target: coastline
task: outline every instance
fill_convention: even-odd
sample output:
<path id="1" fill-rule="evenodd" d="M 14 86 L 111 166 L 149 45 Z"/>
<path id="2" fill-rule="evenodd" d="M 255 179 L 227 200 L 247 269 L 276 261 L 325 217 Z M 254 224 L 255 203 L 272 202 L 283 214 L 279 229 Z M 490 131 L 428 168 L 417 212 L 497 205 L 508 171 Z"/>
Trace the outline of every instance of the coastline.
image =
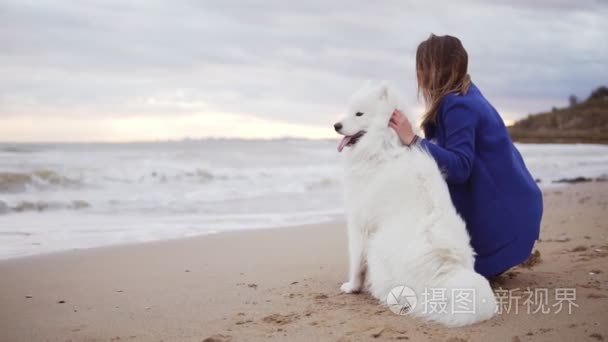
<path id="1" fill-rule="evenodd" d="M 514 143 L 531 144 L 573 144 L 596 145 L 608 145 L 608 138 L 604 137 L 595 137 L 595 138 L 584 136 L 579 136 L 571 138 L 569 137 L 549 137 L 529 135 L 514 133 L 509 133 Z"/>
<path id="2" fill-rule="evenodd" d="M 608 280 L 606 264 L 608 253 L 608 182 L 593 182 L 544 189 L 545 211 L 540 241 L 535 248 L 540 252 L 540 261 L 529 267 L 517 267 L 495 281 L 496 286 L 510 290 L 530 288 L 577 288 L 576 308 L 572 314 L 526 314 L 523 303 L 518 303 L 519 313 L 502 314 L 487 322 L 465 328 L 447 329 L 407 317 L 396 316 L 367 295 L 345 295 L 339 293 L 339 285 L 345 280 L 347 269 L 346 231 L 343 222 L 285 228 L 233 231 L 188 238 L 104 247 L 0 260 L 0 341 L 82 341 L 128 340 L 133 341 L 201 341 L 212 336 L 217 341 L 293 340 L 304 341 L 312 339 L 350 341 L 380 339 L 460 341 L 484 341 L 490 334 L 508 341 L 545 340 L 597 340 L 608 338 Z"/>

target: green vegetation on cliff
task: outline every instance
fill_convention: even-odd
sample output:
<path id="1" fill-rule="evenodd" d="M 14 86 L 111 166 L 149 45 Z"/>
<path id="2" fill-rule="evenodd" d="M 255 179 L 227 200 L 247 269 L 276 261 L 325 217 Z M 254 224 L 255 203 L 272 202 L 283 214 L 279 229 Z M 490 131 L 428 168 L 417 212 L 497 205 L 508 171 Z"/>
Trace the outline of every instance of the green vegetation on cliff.
<path id="1" fill-rule="evenodd" d="M 513 140 L 519 142 L 542 143 L 608 143 L 608 87 L 600 87 L 593 91 L 587 100 L 579 103 L 574 95 L 570 97 L 570 106 L 566 108 L 554 109 L 550 112 L 531 115 L 509 127 L 509 132 Z"/>

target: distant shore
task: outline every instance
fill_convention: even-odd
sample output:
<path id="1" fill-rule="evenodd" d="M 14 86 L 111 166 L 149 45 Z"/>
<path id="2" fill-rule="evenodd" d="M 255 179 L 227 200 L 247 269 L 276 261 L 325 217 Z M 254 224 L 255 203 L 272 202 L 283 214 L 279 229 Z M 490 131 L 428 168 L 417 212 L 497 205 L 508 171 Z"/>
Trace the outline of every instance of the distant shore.
<path id="1" fill-rule="evenodd" d="M 562 136 L 555 136 L 530 133 L 519 133 L 511 131 L 510 130 L 510 134 L 513 141 L 519 143 L 548 144 L 601 144 L 603 145 L 608 144 L 608 136 L 591 136 L 587 137 L 581 136 L 577 136 L 569 137 L 561 135 Z"/>
<path id="2" fill-rule="evenodd" d="M 528 143 L 606 144 L 608 144 L 608 88 L 600 87 L 592 91 L 591 95 L 585 100 L 579 103 L 576 97 L 570 99 L 570 106 L 561 108 L 554 108 L 548 112 L 531 115 L 516 122 L 507 128 L 513 140 L 517 142 Z"/>
<path id="3" fill-rule="evenodd" d="M 507 127 L 512 140 L 519 143 L 548 144 L 601 144 L 603 145 L 608 144 L 608 134 L 590 132 L 589 130 L 570 130 L 548 129 L 544 128 L 532 129 L 515 125 L 513 126 Z"/>
<path id="4" fill-rule="evenodd" d="M 548 288 L 552 295 L 556 288 L 576 288 L 575 306 L 571 314 L 559 312 L 528 314 L 523 299 L 513 305 L 520 311 L 504 313 L 489 321 L 471 327 L 449 330 L 410 318 L 395 315 L 367 295 L 343 295 L 337 291 L 347 272 L 347 256 L 344 223 L 226 233 L 185 239 L 124 246 L 105 247 L 0 261 L 0 341 L 253 341 L 276 340 L 366 341 L 372 339 L 422 341 L 487 341 L 487 335 L 502 341 L 602 340 L 608 338 L 608 271 L 605 266 L 608 255 L 608 181 L 563 186 L 544 190 L 545 210 L 537 257 L 534 263 L 510 271 L 495 281 L 495 285 L 519 295 L 527 288 Z"/>

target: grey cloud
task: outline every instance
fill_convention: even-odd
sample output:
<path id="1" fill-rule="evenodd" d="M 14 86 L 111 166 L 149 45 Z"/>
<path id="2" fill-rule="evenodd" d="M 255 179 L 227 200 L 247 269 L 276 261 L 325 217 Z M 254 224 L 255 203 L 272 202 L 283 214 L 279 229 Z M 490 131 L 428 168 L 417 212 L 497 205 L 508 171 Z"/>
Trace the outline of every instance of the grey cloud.
<path id="1" fill-rule="evenodd" d="M 194 1 L 184 2 L 156 1 L 124 2 L 104 1 L 6 1 L 0 1 L 0 83 L 0 116 L 59 112 L 70 115 L 178 115 L 191 111 L 238 112 L 295 123 L 326 124 L 342 107 L 349 94 L 366 79 L 388 79 L 402 88 L 411 106 L 415 107 L 414 52 L 417 44 L 432 32 L 459 36 L 469 51 L 473 78 L 500 110 L 523 115 L 566 102 L 567 94 L 574 93 L 582 97 L 607 78 L 605 61 L 608 57 L 608 47 L 605 39 L 607 6 L 597 1 L 568 2 L 554 1 L 505 3 L 496 1 L 443 2 L 423 5 L 418 2 L 391 1 L 381 2 Z M 205 103 L 205 108 L 182 106 L 178 103 Z"/>

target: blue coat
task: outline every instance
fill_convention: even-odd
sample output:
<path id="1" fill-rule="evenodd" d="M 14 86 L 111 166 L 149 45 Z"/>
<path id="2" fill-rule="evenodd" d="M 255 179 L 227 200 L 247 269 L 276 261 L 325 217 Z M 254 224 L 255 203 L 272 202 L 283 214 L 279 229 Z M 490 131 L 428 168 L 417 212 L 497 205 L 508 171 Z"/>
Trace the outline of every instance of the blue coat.
<path id="1" fill-rule="evenodd" d="M 420 141 L 421 146 L 429 151 L 445 175 L 451 197 L 455 207 L 466 223 L 467 229 L 471 237 L 471 244 L 476 252 L 475 268 L 477 272 L 487 277 L 499 274 L 512 267 L 526 260 L 530 254 L 535 241 L 539 236 L 541 218 L 543 209 L 542 194 L 535 181 L 527 169 L 519 152 L 512 143 L 502 119 L 490 103 L 485 99 L 476 86 L 472 84 L 466 95 L 450 94 L 444 97 L 438 109 L 436 123 L 424 127 L 426 139 Z"/>

